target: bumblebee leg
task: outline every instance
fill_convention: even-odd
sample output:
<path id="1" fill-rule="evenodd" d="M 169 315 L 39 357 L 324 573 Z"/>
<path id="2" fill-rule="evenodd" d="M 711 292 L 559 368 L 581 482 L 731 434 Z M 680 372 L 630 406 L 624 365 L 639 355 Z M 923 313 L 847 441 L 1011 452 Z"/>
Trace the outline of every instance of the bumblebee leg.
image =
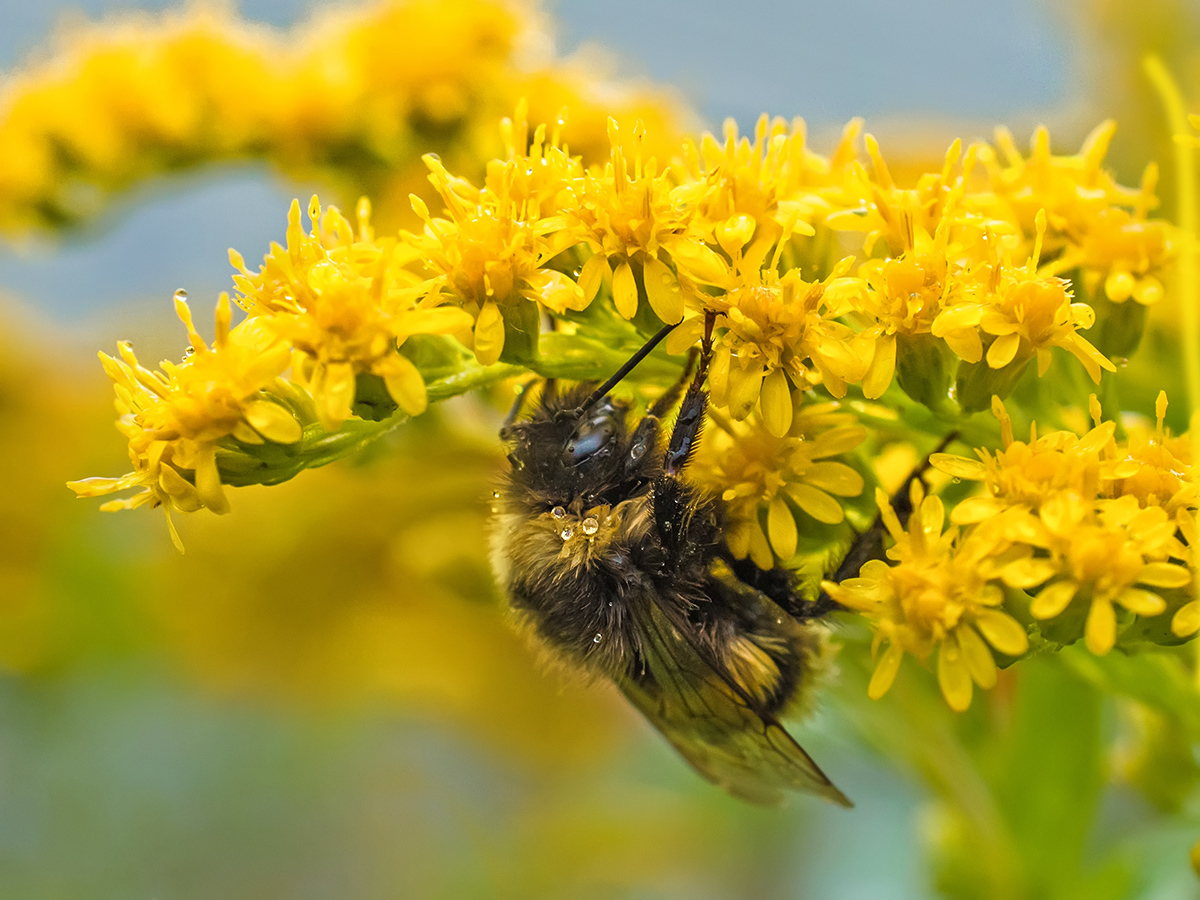
<path id="1" fill-rule="evenodd" d="M 704 505 L 702 518 L 697 521 L 696 516 L 700 509 L 694 489 L 684 483 L 679 476 L 697 445 L 707 403 L 707 394 L 703 386 L 711 353 L 714 313 L 706 313 L 705 331 L 696 371 L 684 397 L 669 440 L 662 474 L 656 478 L 653 491 L 655 520 L 661 539 L 675 561 L 680 561 L 687 552 L 697 552 L 713 540 L 717 532 L 716 517 L 710 506 Z"/>
<path id="2" fill-rule="evenodd" d="M 630 449 L 625 465 L 627 473 L 631 473 L 638 468 L 648 449 L 656 446 L 662 416 L 676 404 L 692 376 L 692 368 L 698 357 L 698 351 L 694 348 L 689 355 L 681 378 L 651 405 L 646 416 L 642 418 L 630 439 Z"/>

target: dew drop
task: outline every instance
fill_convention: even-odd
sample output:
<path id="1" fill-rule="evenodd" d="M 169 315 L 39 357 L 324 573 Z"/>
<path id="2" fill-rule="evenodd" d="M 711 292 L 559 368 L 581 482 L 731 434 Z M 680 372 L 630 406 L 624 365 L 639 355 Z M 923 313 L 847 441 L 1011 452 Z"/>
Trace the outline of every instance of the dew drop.
<path id="1" fill-rule="evenodd" d="M 1114 357 L 1112 361 L 1117 368 L 1126 368 L 1129 363 L 1129 359 L 1122 357 Z"/>
<path id="2" fill-rule="evenodd" d="M 555 506 L 551 511 L 552 516 L 557 519 L 561 519 L 565 517 L 566 513 L 565 509 L 561 506 Z"/>
<path id="3" fill-rule="evenodd" d="M 582 272 L 582 266 L 577 267 L 573 270 L 572 277 L 577 279 L 581 276 Z"/>
<path id="4" fill-rule="evenodd" d="M 186 290 L 181 288 L 174 292 L 174 300 L 179 301 L 185 302 L 188 298 L 188 294 Z"/>
<path id="5" fill-rule="evenodd" d="M 184 354 L 184 358 L 192 356 L 195 352 L 195 348 L 190 345 L 185 348 Z"/>
<path id="6" fill-rule="evenodd" d="M 436 153 L 426 153 L 425 156 L 435 161 L 440 161 L 440 155 Z"/>
<path id="7" fill-rule="evenodd" d="M 598 520 L 594 517 L 586 517 L 581 524 L 581 529 L 584 534 L 590 536 L 597 533 L 599 526 Z"/>
<path id="8" fill-rule="evenodd" d="M 593 643 L 600 643 L 603 637 L 602 633 L 596 633 L 593 638 Z"/>
<path id="9" fill-rule="evenodd" d="M 567 524 L 569 525 L 564 526 L 560 533 L 560 537 L 565 541 L 570 540 L 574 535 L 575 531 L 573 525 Z"/>
<path id="10" fill-rule="evenodd" d="M 497 490 L 492 491 L 492 495 L 494 499 L 498 499 L 501 497 L 501 493 Z"/>

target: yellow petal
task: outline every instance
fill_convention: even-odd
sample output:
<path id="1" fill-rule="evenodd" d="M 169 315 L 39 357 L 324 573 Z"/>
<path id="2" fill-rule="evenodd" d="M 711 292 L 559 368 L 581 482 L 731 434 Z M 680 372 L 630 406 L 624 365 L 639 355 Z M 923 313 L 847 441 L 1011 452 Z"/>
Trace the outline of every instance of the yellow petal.
<path id="1" fill-rule="evenodd" d="M 598 253 L 588 259 L 583 266 L 578 277 L 578 284 L 583 293 L 584 298 L 589 304 L 595 297 L 603 281 L 603 276 L 608 269 L 606 256 Z"/>
<path id="2" fill-rule="evenodd" d="M 1186 637 L 1200 631 L 1200 601 L 1192 601 L 1179 609 L 1173 617 L 1171 625 L 1173 633 L 1180 637 Z"/>
<path id="3" fill-rule="evenodd" d="M 967 668 L 974 682 L 984 689 L 990 689 L 996 685 L 997 671 L 995 661 L 990 650 L 978 633 L 969 625 L 963 625 L 955 630 Z"/>
<path id="4" fill-rule="evenodd" d="M 1115 644 L 1116 632 L 1116 620 L 1115 611 L 1110 601 L 1095 599 L 1092 604 L 1087 619 L 1085 629 L 1085 644 L 1092 653 L 1098 656 L 1106 655 Z"/>
<path id="5" fill-rule="evenodd" d="M 497 362 L 502 352 L 505 341 L 505 335 L 503 318 L 497 305 L 489 300 L 483 306 L 475 323 L 474 340 L 475 355 L 481 365 L 491 365 Z"/>
<path id="6" fill-rule="evenodd" d="M 765 425 L 769 433 L 777 437 L 786 437 L 792 423 L 793 409 L 791 391 L 785 374 L 782 369 L 774 369 L 763 379 L 760 395 L 760 407 Z"/>
<path id="7" fill-rule="evenodd" d="M 875 348 L 871 363 L 863 379 L 862 388 L 864 396 L 868 399 L 875 399 L 881 396 L 891 384 L 894 375 L 896 356 L 896 341 L 894 335 L 886 335 L 879 338 L 875 344 Z"/>
<path id="8" fill-rule="evenodd" d="M 623 260 L 618 266 L 615 272 L 613 282 L 613 298 L 618 313 L 625 319 L 632 319 L 636 313 L 638 304 L 638 291 L 636 281 L 629 263 Z"/>
<path id="9" fill-rule="evenodd" d="M 732 418 L 739 421 L 747 417 L 758 401 L 764 376 L 762 364 L 752 364 L 748 367 L 737 365 L 730 365 L 728 380 L 728 409 Z"/>
<path id="10" fill-rule="evenodd" d="M 1137 583 L 1166 588 L 1174 588 L 1186 586 L 1191 580 L 1190 572 L 1185 567 L 1165 562 L 1152 562 L 1143 566 L 1137 579 Z"/>
<path id="11" fill-rule="evenodd" d="M 929 463 L 935 469 L 953 477 L 969 480 L 983 480 L 986 476 L 987 470 L 985 465 L 979 460 L 946 453 L 934 453 L 929 458 Z"/>
<path id="12" fill-rule="evenodd" d="M 987 354 L 987 363 L 990 368 L 996 369 L 1004 367 L 1014 359 L 1019 348 L 1020 342 L 1020 336 L 1015 333 L 1009 333 L 996 338 L 991 345 Z"/>
<path id="13" fill-rule="evenodd" d="M 1002 571 L 1002 578 L 1007 586 L 1024 589 L 1028 589 L 1040 585 L 1059 572 L 1059 567 L 1054 561 L 1047 559 L 1027 557 L 1013 561 L 1005 566 Z"/>
<path id="14" fill-rule="evenodd" d="M 357 386 L 354 368 L 348 362 L 325 365 L 319 400 L 319 411 L 323 426 L 331 430 L 338 428 L 344 420 L 350 416 Z"/>
<path id="15" fill-rule="evenodd" d="M 399 354 L 395 354 L 388 362 L 382 374 L 388 393 L 403 411 L 411 416 L 419 415 L 426 410 L 428 403 L 427 390 L 423 377 L 411 360 Z"/>
<path id="16" fill-rule="evenodd" d="M 1135 588 L 1128 588 L 1119 595 L 1118 600 L 1122 606 L 1140 616 L 1157 616 L 1166 610 L 1166 601 L 1161 597 L 1151 592 Z"/>
<path id="17" fill-rule="evenodd" d="M 195 471 L 195 481 L 197 494 L 206 507 L 217 514 L 227 514 L 230 508 L 222 486 L 215 458 L 215 444 L 207 443 L 200 446 Z"/>
<path id="18" fill-rule="evenodd" d="M 879 659 L 877 663 L 868 687 L 868 696 L 874 700 L 880 699 L 890 688 L 894 681 L 903 658 L 903 650 L 897 643 L 889 643 L 887 648 Z"/>
<path id="19" fill-rule="evenodd" d="M 650 257 L 645 262 L 643 268 L 643 277 L 647 298 L 656 315 L 666 324 L 673 324 L 682 320 L 684 309 L 683 294 L 675 274 L 662 262 L 656 258 Z"/>
<path id="20" fill-rule="evenodd" d="M 941 645 L 938 652 L 937 670 L 938 682 L 944 697 L 951 708 L 959 713 L 969 709 L 973 692 L 971 675 L 954 635 L 950 634 Z"/>
<path id="21" fill-rule="evenodd" d="M 820 522 L 827 524 L 838 524 L 844 520 L 845 514 L 841 504 L 828 494 L 807 484 L 800 483 L 788 484 L 786 489 L 789 494 L 804 511 Z"/>
<path id="22" fill-rule="evenodd" d="M 975 617 L 976 626 L 990 645 L 1007 656 L 1020 656 L 1028 650 L 1029 643 L 1026 631 L 1014 618 L 999 610 L 986 608 L 980 610 Z"/>
<path id="23" fill-rule="evenodd" d="M 1071 581 L 1060 581 L 1049 585 L 1041 590 L 1033 600 L 1030 609 L 1031 614 L 1034 618 L 1043 620 L 1053 618 L 1061 614 L 1071 602 L 1078 590 L 1078 585 Z"/>
<path id="24" fill-rule="evenodd" d="M 260 400 L 249 404 L 244 411 L 244 417 L 247 423 L 262 436 L 276 443 L 285 444 L 296 443 L 302 436 L 302 426 L 288 410 L 279 404 L 266 400 Z"/>
<path id="25" fill-rule="evenodd" d="M 858 496 L 862 493 L 864 482 L 861 474 L 848 465 L 834 461 L 813 462 L 804 472 L 804 479 L 806 483 L 839 496 L 848 497 Z"/>
<path id="26" fill-rule="evenodd" d="M 768 570 L 774 567 L 775 561 L 769 542 L 756 518 L 750 524 L 750 549 L 749 554 L 751 559 L 760 569 Z"/>
<path id="27" fill-rule="evenodd" d="M 963 525 L 979 523 L 991 518 L 1006 508 L 1004 502 L 989 496 L 977 496 L 965 499 L 956 505 L 951 513 L 951 521 L 956 524 Z"/>
<path id="28" fill-rule="evenodd" d="M 798 538 L 798 533 L 796 523 L 791 510 L 782 497 L 776 496 L 771 502 L 768 512 L 768 533 L 772 547 L 779 558 L 786 561 L 795 555 Z"/>

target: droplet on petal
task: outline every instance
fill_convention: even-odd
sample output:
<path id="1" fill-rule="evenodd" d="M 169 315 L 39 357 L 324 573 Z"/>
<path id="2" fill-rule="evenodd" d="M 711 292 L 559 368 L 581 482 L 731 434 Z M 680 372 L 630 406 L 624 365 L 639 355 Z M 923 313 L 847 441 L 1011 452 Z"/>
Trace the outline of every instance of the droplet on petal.
<path id="1" fill-rule="evenodd" d="M 651 257 L 645 261 L 643 269 L 643 279 L 648 300 L 656 315 L 666 324 L 673 324 L 682 320 L 684 309 L 683 295 L 678 280 L 666 264 L 656 258 Z"/>

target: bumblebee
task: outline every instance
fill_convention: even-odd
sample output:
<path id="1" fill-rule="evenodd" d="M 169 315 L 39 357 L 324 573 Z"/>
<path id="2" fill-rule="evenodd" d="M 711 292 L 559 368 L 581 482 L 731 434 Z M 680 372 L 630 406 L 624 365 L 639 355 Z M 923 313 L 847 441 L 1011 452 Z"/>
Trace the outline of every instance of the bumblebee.
<path id="1" fill-rule="evenodd" d="M 824 632 L 820 604 L 802 601 L 782 571 L 766 571 L 732 557 L 724 541 L 719 504 L 682 478 L 704 424 L 707 396 L 704 383 L 711 346 L 711 317 L 695 369 L 635 421 L 630 404 L 608 393 L 670 329 L 664 329 L 603 386 L 584 385 L 563 391 L 548 381 L 533 409 L 521 419 L 521 397 L 501 432 L 512 468 L 497 496 L 492 558 L 517 622 L 561 665 L 612 681 L 700 774 L 737 797 L 756 803 L 777 804 L 792 790 L 809 792 L 849 807 L 850 802 L 779 722 L 779 716 L 798 701 L 822 664 Z M 678 402 L 679 410 L 667 439 L 662 419 Z"/>

